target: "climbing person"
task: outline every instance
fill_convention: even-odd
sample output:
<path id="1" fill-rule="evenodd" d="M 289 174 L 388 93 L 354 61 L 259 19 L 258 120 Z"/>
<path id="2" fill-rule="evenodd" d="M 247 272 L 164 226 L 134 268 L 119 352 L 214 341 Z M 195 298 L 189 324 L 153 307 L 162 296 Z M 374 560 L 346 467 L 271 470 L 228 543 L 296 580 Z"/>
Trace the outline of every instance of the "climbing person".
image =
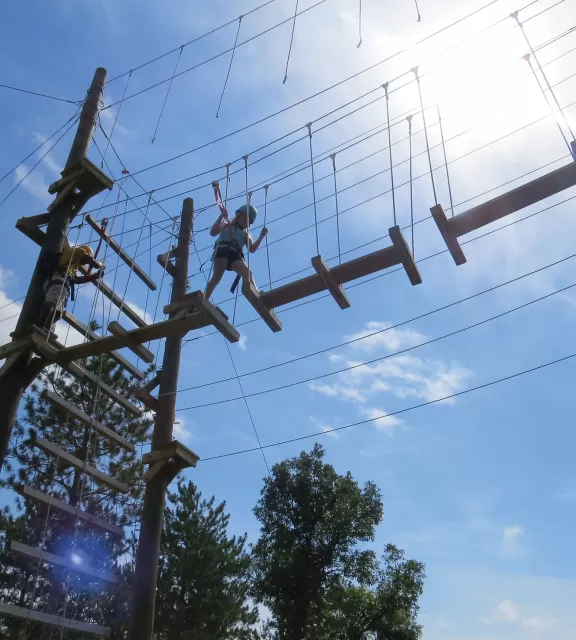
<path id="1" fill-rule="evenodd" d="M 49 332 L 51 327 L 61 318 L 70 296 L 74 299 L 74 286 L 91 282 L 95 282 L 102 278 L 105 267 L 104 263 L 96 260 L 92 249 L 86 245 L 80 245 L 67 248 L 56 256 L 56 265 L 51 274 L 44 283 L 45 300 L 41 310 L 38 325 Z M 76 276 L 80 267 L 88 267 L 88 275 Z M 89 271 L 93 269 L 97 269 L 93 274 Z"/>
<path id="2" fill-rule="evenodd" d="M 257 251 L 262 241 L 268 232 L 267 228 L 263 227 L 257 240 L 253 242 L 248 230 L 249 226 L 253 224 L 257 216 L 256 207 L 243 205 L 236 210 L 234 219 L 229 220 L 226 208 L 222 206 L 220 215 L 210 230 L 210 235 L 214 237 L 218 236 L 213 253 L 213 274 L 205 289 L 205 296 L 209 299 L 226 271 L 233 271 L 242 277 L 244 283 L 250 281 L 254 283 L 253 277 L 244 259 L 243 249 L 246 245 L 251 254 Z"/>

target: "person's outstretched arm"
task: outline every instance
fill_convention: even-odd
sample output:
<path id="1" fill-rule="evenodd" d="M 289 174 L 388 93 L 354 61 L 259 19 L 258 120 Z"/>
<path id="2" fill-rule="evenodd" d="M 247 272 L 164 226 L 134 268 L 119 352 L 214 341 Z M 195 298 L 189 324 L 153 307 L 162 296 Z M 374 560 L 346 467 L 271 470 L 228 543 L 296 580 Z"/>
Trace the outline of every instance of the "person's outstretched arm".
<path id="1" fill-rule="evenodd" d="M 249 250 L 252 254 L 253 253 L 257 251 L 262 241 L 267 234 L 269 230 L 265 227 L 263 227 L 257 240 L 253 243 L 251 239 L 249 239 Z"/>
<path id="2" fill-rule="evenodd" d="M 224 220 L 228 220 L 228 213 L 226 209 L 221 211 L 221 212 L 215 223 L 213 225 L 210 230 L 210 236 L 215 237 L 221 232 Z"/>

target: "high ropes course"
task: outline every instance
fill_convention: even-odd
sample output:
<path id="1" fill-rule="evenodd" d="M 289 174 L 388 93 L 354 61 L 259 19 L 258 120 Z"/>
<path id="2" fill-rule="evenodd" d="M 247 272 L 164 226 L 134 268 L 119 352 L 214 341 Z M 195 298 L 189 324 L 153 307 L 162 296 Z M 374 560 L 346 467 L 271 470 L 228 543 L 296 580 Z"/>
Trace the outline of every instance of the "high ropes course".
<path id="1" fill-rule="evenodd" d="M 445 146 L 502 114 L 502 110 L 447 139 L 439 106 L 428 102 L 422 83 L 424 76 L 418 65 L 254 150 L 221 165 L 151 189 L 140 182 L 151 171 L 246 130 L 325 93 L 404 52 L 400 52 L 302 100 L 217 139 L 133 172 L 126 168 L 114 144 L 114 133 L 124 103 L 162 85 L 166 90 L 150 142 L 156 141 L 173 84 L 183 75 L 219 57 L 229 55 L 227 71 L 214 114 L 219 117 L 237 49 L 284 24 L 292 25 L 283 82 L 289 79 L 289 63 L 299 16 L 329 1 L 322 0 L 301 11 L 296 1 L 293 16 L 243 41 L 242 27 L 249 15 L 277 1 L 270 0 L 243 15 L 106 81 L 106 70 L 99 69 L 86 100 L 72 100 L 6 85 L 0 87 L 76 106 L 78 111 L 1 179 L 0 183 L 35 153 L 42 160 L 76 124 L 94 138 L 99 161 L 90 161 L 75 139 L 67 165 L 48 192 L 55 197 L 45 213 L 19 218 L 15 227 L 43 249 L 50 243 L 50 223 L 64 210 L 68 211 L 67 233 L 60 251 L 68 260 L 63 273 L 79 275 L 83 294 L 92 288 L 90 313 L 86 319 L 75 315 L 76 300 L 67 308 L 68 284 L 61 278 L 49 324 L 26 321 L 0 349 L 2 385 L 26 360 L 36 375 L 50 365 L 92 388 L 93 403 L 89 411 L 74 405 L 47 388 L 41 394 L 63 424 L 74 421 L 86 427 L 89 441 L 103 440 L 110 448 L 110 466 L 124 451 L 136 455 L 134 442 L 102 423 L 102 397 L 139 419 L 150 411 L 165 429 L 155 429 L 150 451 L 141 457 L 147 489 L 145 505 L 161 499 L 168 483 L 183 469 L 196 466 L 200 457 L 172 436 L 175 412 L 239 400 L 245 402 L 259 447 L 214 456 L 210 459 L 259 450 L 267 466 L 264 449 L 281 443 L 262 445 L 246 398 L 343 372 L 353 367 L 246 395 L 240 379 L 349 344 L 345 343 L 240 375 L 228 348 L 235 376 L 191 387 L 178 388 L 178 366 L 182 346 L 213 333 L 221 333 L 227 345 L 240 341 L 239 325 L 262 320 L 273 333 L 291 330 L 278 316 L 282 311 L 330 296 L 342 311 L 353 305 L 349 290 L 396 270 L 403 270 L 412 287 L 423 283 L 419 263 L 435 255 L 415 258 L 415 226 L 431 218 L 450 256 L 458 267 L 468 262 L 463 245 L 482 237 L 469 235 L 576 186 L 576 139 L 566 111 L 576 103 L 561 105 L 557 88 L 575 75 L 551 83 L 548 68 L 576 48 L 542 64 L 541 51 L 576 32 L 576 25 L 544 42 L 533 44 L 524 26 L 566 0 L 524 18 L 522 13 L 542 1 L 535 0 L 464 41 L 508 21 L 524 38 L 527 53 L 519 60 L 501 61 L 520 76 L 534 79 L 534 97 L 543 97 L 549 113 L 449 161 Z M 280 221 L 267 214 L 280 201 L 308 189 L 313 197 L 306 205 L 282 215 L 282 219 L 311 208 L 314 221 L 289 236 L 312 231 L 315 250 L 306 268 L 273 280 L 272 267 L 276 246 L 287 238 L 263 237 L 268 285 L 260 289 L 251 277 L 245 278 L 234 296 L 215 304 L 204 292 L 209 279 L 204 267 L 217 252 L 219 240 L 198 249 L 196 239 L 211 228 L 196 228 L 200 213 L 217 209 L 224 216 L 231 201 L 248 210 L 261 194 L 264 228 Z M 539 123 L 552 119 L 567 150 L 563 156 L 461 202 L 455 202 L 450 170 L 456 162 Z M 72 504 L 29 485 L 21 488 L 22 496 L 74 520 L 74 546 L 79 526 L 89 526 L 108 536 L 123 536 L 123 528 L 88 511 L 83 491 L 94 484 L 112 495 L 129 495 L 132 489 L 107 470 L 98 469 L 88 447 L 81 457 L 37 435 L 31 445 L 54 461 L 54 475 L 58 468 L 76 469 L 84 476 L 79 504 Z M 392 223 L 386 234 L 359 246 L 343 248 L 342 216 L 379 198 L 389 198 Z M 322 152 L 314 151 L 317 134 L 377 103 L 384 104 L 385 121 Z M 111 629 L 66 616 L 66 608 L 58 615 L 35 610 L 32 599 L 28 608 L 0 602 L 0 614 L 54 627 L 109 638 Z M 117 582 L 117 576 L 87 563 L 73 564 L 68 558 L 13 540 L 9 550 L 33 562 L 56 565 L 98 581 Z M 180 68 L 185 47 L 226 27 L 235 27 L 233 47 L 187 69 Z M 176 393 L 229 381 L 238 381 L 242 396 L 175 409 Z M 299 143 L 306 145 L 307 159 L 251 186 L 250 171 L 255 165 Z M 112 359 L 133 383 L 129 394 L 121 394 L 85 365 L 88 360 L 102 355 Z M 142 69 L 170 56 L 174 63 L 170 77 L 130 94 L 130 81 Z M 388 174 L 391 188 L 352 205 L 342 208 L 342 193 Z M 339 189 L 341 173 L 380 154 L 386 155 L 387 168 Z M 429 180 L 431 216 L 415 217 L 414 185 Z M 322 255 L 319 227 L 329 220 L 334 221 L 336 255 Z M 104 85 L 124 80 L 121 100 L 107 106 L 100 102 Z M 398 92 L 412 90 L 413 107 L 392 117 L 390 108 Z M 256 313 L 256 319 L 236 324 L 238 290 Z M 137 562 L 150 567 L 155 557 L 142 544 L 151 521 L 143 523 Z M 144 626 L 150 624 L 154 601 L 141 590 L 139 604 Z M 410 223 L 400 226 L 400 188 L 408 188 Z M 378 148 L 345 165 L 340 160 L 347 151 L 362 149 L 367 142 Z M 81 339 L 62 342 L 54 332 L 59 318 Z M 427 316 L 535 273 L 540 269 L 421 315 Z M 163 206 L 168 200 L 185 195 L 181 216 L 172 216 Z M 159 197 L 161 191 L 198 179 L 203 183 L 177 194 Z M 498 2 L 493 1 L 420 41 L 431 39 Z M 215 201 L 197 208 L 189 192 L 214 193 Z M 145 288 L 145 307 L 141 309 L 129 301 L 136 286 Z M 109 133 L 102 127 L 101 114 L 114 106 L 116 110 Z M 307 182 L 280 194 L 281 183 L 297 179 L 303 173 Z M 333 215 L 319 219 L 319 205 L 326 200 L 334 203 Z M 385 246 L 350 259 L 347 255 L 384 240 Z M 500 193 L 457 214 L 454 210 L 495 191 Z M 245 188 L 229 194 L 231 176 L 242 176 Z M 40 302 L 27 298 L 20 318 L 28 317 Z M 101 206 L 81 212 L 90 199 L 105 193 Z M 358 48 L 362 45 L 362 1 L 358 5 Z M 430 341 L 437 341 L 505 315 L 499 315 Z M 74 263 L 78 247 L 91 256 L 86 263 Z M 105 271 L 106 283 L 95 265 L 116 262 Z M 317 188 L 325 180 L 331 189 L 321 197 Z M 232 319 L 220 306 L 234 302 Z M 163 367 L 158 366 L 161 342 L 165 341 Z M 36 164 L 0 202 L 2 206 Z M 95 107 L 96 118 L 85 118 L 88 105 Z M 434 167 L 433 152 L 441 153 L 442 162 Z M 569 255 L 541 269 L 575 258 Z M 441 55 L 453 54 L 460 45 L 454 45 Z M 139 190 L 134 196 L 128 192 L 132 182 Z M 416 20 L 421 21 L 420 8 L 415 1 Z M 409 152 L 398 161 L 399 147 Z M 110 162 L 120 167 L 115 178 Z M 414 152 L 416 137 L 424 143 Z M 574 199 L 574 195 L 541 211 Z M 253 271 L 247 251 L 248 275 Z M 116 189 L 116 201 L 106 201 Z M 189 265 L 192 254 L 199 267 Z M 253 223 L 247 215 L 247 234 Z M 318 178 L 321 166 L 329 169 Z M 492 227 L 484 236 L 500 231 Z M 151 275 L 153 265 L 160 279 Z M 160 221 L 152 214 L 161 211 Z"/>

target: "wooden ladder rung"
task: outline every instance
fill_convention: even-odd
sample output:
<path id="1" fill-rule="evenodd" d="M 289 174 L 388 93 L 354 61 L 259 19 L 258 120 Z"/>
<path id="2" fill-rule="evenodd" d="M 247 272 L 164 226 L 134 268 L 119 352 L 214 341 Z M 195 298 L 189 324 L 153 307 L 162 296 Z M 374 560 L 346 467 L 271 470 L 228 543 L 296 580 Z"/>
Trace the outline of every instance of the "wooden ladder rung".
<path id="1" fill-rule="evenodd" d="M 149 364 L 154 361 L 154 354 L 140 343 L 133 339 L 128 331 L 117 322 L 113 321 L 108 324 L 108 331 L 122 341 L 124 345 L 132 351 L 145 362 Z"/>
<path id="2" fill-rule="evenodd" d="M 41 550 L 35 548 L 16 541 L 11 540 L 10 545 L 10 550 L 14 553 L 36 561 L 40 561 L 60 566 L 89 575 L 95 578 L 114 583 L 118 583 L 118 577 L 114 574 L 110 572 L 105 572 L 80 562 L 73 562 L 71 558 L 67 558 L 60 556 Z"/>
<path id="3" fill-rule="evenodd" d="M 263 319 L 270 329 L 274 332 L 278 332 L 282 330 L 282 324 L 272 309 L 268 308 L 262 299 L 259 290 L 251 283 L 244 283 L 242 289 L 243 294 L 252 306 Z"/>
<path id="4" fill-rule="evenodd" d="M 341 285 L 336 281 L 329 268 L 324 261 L 321 255 L 319 255 L 312 258 L 312 266 L 325 282 L 327 288 L 341 309 L 345 309 L 350 308 L 351 304 Z"/>
<path id="5" fill-rule="evenodd" d="M 389 234 L 393 244 L 398 254 L 399 258 L 398 262 L 402 264 L 412 285 L 414 286 L 423 283 L 416 264 L 406 241 L 398 225 L 389 229 Z"/>
<path id="6" fill-rule="evenodd" d="M 191 311 L 195 310 L 206 315 L 214 326 L 232 343 L 238 342 L 240 338 L 240 334 L 228 320 L 227 315 L 218 307 L 212 304 L 204 295 L 202 291 L 198 291 L 185 295 L 182 299 L 165 306 L 163 310 L 165 314 L 172 314 L 181 311 Z"/>
<path id="7" fill-rule="evenodd" d="M 124 438 L 96 420 L 58 395 L 46 389 L 40 395 L 64 416 L 74 418 L 93 428 L 128 451 L 135 452 L 135 446 Z"/>
<path id="8" fill-rule="evenodd" d="M 0 602 L 0 615 L 8 616 L 22 620 L 27 620 L 52 627 L 58 629 L 64 629 L 81 633 L 88 633 L 99 637 L 103 637 L 107 638 L 111 636 L 111 628 L 105 627 L 99 625 L 83 622 L 55 615 L 44 613 L 37 610 L 24 607 L 4 602 Z"/>
<path id="9" fill-rule="evenodd" d="M 86 215 L 85 219 L 88 224 L 98 235 L 130 268 L 151 290 L 156 290 L 157 286 L 141 267 L 135 263 L 135 259 L 129 256 L 115 240 L 109 235 L 105 229 L 89 215 Z"/>
<path id="10" fill-rule="evenodd" d="M 66 322 L 84 337 L 91 341 L 97 340 L 102 337 L 91 330 L 72 314 L 67 311 L 63 313 L 62 319 Z M 131 375 L 139 380 L 145 380 L 146 374 L 117 352 L 115 351 L 111 351 L 106 354 L 114 360 Z"/>
<path id="11" fill-rule="evenodd" d="M 35 435 L 32 441 L 33 446 L 40 448 L 44 452 L 57 458 L 71 466 L 75 467 L 87 475 L 92 477 L 96 480 L 112 489 L 124 494 L 129 493 L 129 488 L 118 480 L 96 469 L 87 463 L 72 455 L 45 439 Z"/>
<path id="12" fill-rule="evenodd" d="M 52 496 L 50 496 L 29 486 L 18 487 L 18 492 L 25 496 L 36 500 L 69 516 L 80 519 L 91 525 L 99 528 L 109 533 L 122 537 L 124 533 L 123 529 L 78 507 L 74 507 Z"/>

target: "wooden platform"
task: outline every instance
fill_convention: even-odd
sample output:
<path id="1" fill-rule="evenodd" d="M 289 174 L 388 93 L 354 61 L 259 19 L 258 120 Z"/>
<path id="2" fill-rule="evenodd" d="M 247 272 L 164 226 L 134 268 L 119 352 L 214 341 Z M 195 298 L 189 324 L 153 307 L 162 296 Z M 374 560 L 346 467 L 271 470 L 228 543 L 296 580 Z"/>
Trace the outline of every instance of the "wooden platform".
<path id="1" fill-rule="evenodd" d="M 78 507 L 74 507 L 60 500 L 28 486 L 24 486 L 17 489 L 21 495 L 34 499 L 42 503 L 67 515 L 81 520 L 108 533 L 123 537 L 124 533 L 123 529 Z"/>
<path id="2" fill-rule="evenodd" d="M 85 215 L 85 220 L 88 224 L 107 245 L 125 262 L 134 273 L 137 276 L 152 290 L 156 290 L 157 286 L 141 267 L 138 266 L 135 262 L 135 258 L 130 257 L 114 239 L 107 232 L 103 227 L 89 215 Z"/>
<path id="3" fill-rule="evenodd" d="M 143 476 L 146 481 L 149 481 L 159 473 L 164 470 L 168 470 L 170 480 L 178 474 L 183 469 L 196 466 L 200 457 L 177 440 L 173 440 L 167 447 L 155 450 L 143 455 L 142 462 L 151 466 Z"/>
<path id="4" fill-rule="evenodd" d="M 118 480 L 98 470 L 87 463 L 72 455 L 43 438 L 35 436 L 31 444 L 39 448 L 47 454 L 59 459 L 66 463 L 67 465 L 72 466 L 93 478 L 98 482 L 114 490 L 124 494 L 129 493 L 129 488 Z"/>
<path id="5" fill-rule="evenodd" d="M 90 576 L 107 582 L 118 583 L 118 578 L 114 573 L 102 571 L 83 563 L 74 563 L 71 559 L 56 555 L 12 540 L 10 543 L 10 551 L 14 553 L 35 561 L 40 561 L 64 567 Z"/>
<path id="6" fill-rule="evenodd" d="M 111 636 L 111 630 L 110 628 L 45 613 L 35 610 L 3 602 L 0 602 L 0 615 L 9 616 L 16 619 L 27 620 L 52 627 L 58 629 L 63 629 L 73 631 L 80 633 L 86 633 L 101 637 L 107 638 Z"/>
<path id="7" fill-rule="evenodd" d="M 66 310 L 61 318 L 77 331 L 91 341 L 100 339 L 102 337 L 91 330 L 72 314 L 67 311 Z M 117 362 L 121 366 L 131 375 L 139 380 L 144 380 L 146 376 L 144 372 L 139 369 L 129 361 L 115 351 L 113 351 L 106 354 L 111 358 Z"/>
<path id="8" fill-rule="evenodd" d="M 50 344 L 46 342 L 46 336 L 38 331 L 34 331 L 30 334 L 34 344 L 34 350 L 40 355 L 48 360 L 61 366 L 72 375 L 79 380 L 89 380 L 99 387 L 102 392 L 115 402 L 136 416 L 141 417 L 142 411 L 131 402 L 108 385 L 99 380 L 97 376 L 72 362 L 66 360 L 66 358 L 62 358 L 61 353 L 66 349 L 59 343 Z"/>
<path id="9" fill-rule="evenodd" d="M 66 418 L 74 418 L 93 428 L 100 433 L 126 450 L 131 452 L 135 452 L 135 446 L 124 438 L 96 420 L 58 395 L 46 389 L 40 395 L 47 401 L 62 415 Z"/>
<path id="10" fill-rule="evenodd" d="M 461 265 L 467 261 L 458 241 L 459 237 L 488 225 L 510 214 L 539 202 L 569 188 L 576 186 L 576 161 L 546 174 L 489 201 L 448 219 L 441 206 L 436 206 L 431 209 L 432 216 L 438 227 L 456 264 Z"/>

